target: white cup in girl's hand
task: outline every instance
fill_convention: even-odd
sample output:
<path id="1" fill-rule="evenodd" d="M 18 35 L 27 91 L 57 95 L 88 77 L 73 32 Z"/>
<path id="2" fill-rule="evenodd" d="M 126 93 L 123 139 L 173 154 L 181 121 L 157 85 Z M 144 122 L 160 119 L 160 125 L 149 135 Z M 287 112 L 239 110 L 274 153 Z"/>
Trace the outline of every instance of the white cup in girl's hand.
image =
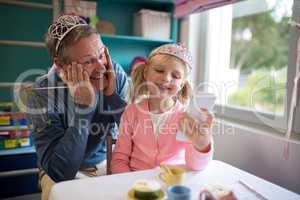
<path id="1" fill-rule="evenodd" d="M 201 112 L 201 109 L 206 109 L 210 111 L 213 109 L 215 103 L 216 97 L 213 93 L 211 93 L 197 92 L 191 99 L 191 100 L 188 106 L 187 107 L 186 112 L 192 116 L 202 121 L 206 121 L 206 115 L 203 115 L 203 112 Z"/>
<path id="2" fill-rule="evenodd" d="M 200 121 L 206 121 L 206 114 L 203 114 L 203 111 L 201 111 L 202 108 L 206 109 L 210 111 L 213 109 L 215 103 L 216 97 L 213 93 L 197 92 L 198 93 L 194 94 L 192 98 L 187 107 L 186 112 L 193 117 L 194 117 Z M 177 132 L 176 137 L 177 140 L 182 141 L 189 141 L 185 134 L 181 132 Z"/>

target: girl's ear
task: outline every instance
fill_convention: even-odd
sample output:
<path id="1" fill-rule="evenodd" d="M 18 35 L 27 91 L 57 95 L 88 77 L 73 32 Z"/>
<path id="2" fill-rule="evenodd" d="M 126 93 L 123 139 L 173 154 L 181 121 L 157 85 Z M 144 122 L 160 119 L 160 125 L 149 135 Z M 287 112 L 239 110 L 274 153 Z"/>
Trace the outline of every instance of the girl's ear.
<path id="1" fill-rule="evenodd" d="M 184 79 L 180 85 L 180 89 L 181 87 L 180 92 L 182 90 L 186 83 L 186 79 L 185 81 Z"/>
<path id="2" fill-rule="evenodd" d="M 58 58 L 59 57 L 54 57 L 54 62 L 57 67 L 63 69 L 63 65 Z"/>

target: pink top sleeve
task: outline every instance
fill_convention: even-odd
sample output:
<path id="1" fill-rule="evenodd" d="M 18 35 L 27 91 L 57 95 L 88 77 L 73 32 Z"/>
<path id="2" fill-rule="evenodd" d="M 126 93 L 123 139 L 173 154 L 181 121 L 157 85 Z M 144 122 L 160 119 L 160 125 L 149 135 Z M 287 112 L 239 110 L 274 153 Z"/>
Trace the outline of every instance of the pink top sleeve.
<path id="1" fill-rule="evenodd" d="M 185 159 L 187 168 L 191 169 L 192 170 L 199 171 L 205 169 L 208 164 L 212 159 L 213 155 L 213 140 L 210 144 L 209 149 L 209 151 L 204 153 L 201 152 L 196 149 L 195 148 L 192 144 L 188 144 L 186 147 Z"/>
<path id="2" fill-rule="evenodd" d="M 130 115 L 130 113 L 129 109 L 126 109 L 123 114 L 121 118 L 121 122 L 120 122 L 118 139 L 113 153 L 111 165 L 112 167 L 112 173 L 118 173 L 129 172 L 130 170 L 129 161 L 130 163 L 130 157 L 132 149 L 132 136 L 133 132 L 132 123 L 132 119 L 129 119 L 134 115 Z"/>

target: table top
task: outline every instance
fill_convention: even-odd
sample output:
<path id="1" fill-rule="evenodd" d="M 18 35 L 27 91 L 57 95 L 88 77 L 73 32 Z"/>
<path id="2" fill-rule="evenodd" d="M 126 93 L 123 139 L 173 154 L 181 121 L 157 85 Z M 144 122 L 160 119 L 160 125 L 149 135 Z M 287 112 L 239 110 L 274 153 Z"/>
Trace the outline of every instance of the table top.
<path id="1" fill-rule="evenodd" d="M 183 185 L 190 187 L 192 190 L 192 199 L 197 200 L 199 193 L 203 187 L 213 184 L 224 184 L 232 188 L 239 199 L 252 200 L 258 199 L 281 200 L 300 200 L 300 195 L 299 195 L 281 187 L 246 172 L 223 162 L 215 160 L 212 160 L 205 170 L 198 172 L 192 171 L 187 173 Z M 110 200 L 123 200 L 127 199 L 127 194 L 130 189 L 136 180 L 143 179 L 153 179 L 159 181 L 165 189 L 167 187 L 159 180 L 158 175 L 163 170 L 159 168 L 154 169 L 134 172 L 119 174 L 90 178 L 80 179 L 58 183 L 54 185 L 50 194 L 50 200 L 64 200 L 68 199 L 77 200 L 97 200 L 101 199 Z M 248 188 L 239 183 L 240 180 L 265 198 L 260 197 Z"/>

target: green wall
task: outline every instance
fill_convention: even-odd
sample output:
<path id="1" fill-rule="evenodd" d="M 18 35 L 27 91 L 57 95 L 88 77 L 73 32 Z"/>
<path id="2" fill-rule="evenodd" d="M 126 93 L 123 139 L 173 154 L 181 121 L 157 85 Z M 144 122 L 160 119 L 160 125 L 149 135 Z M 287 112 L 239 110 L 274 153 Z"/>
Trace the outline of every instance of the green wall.
<path id="1" fill-rule="evenodd" d="M 10 5 L 0 4 L 0 15 L 1 23 L 0 40 L 14 40 L 27 41 L 44 42 L 44 34 L 47 30 L 47 28 L 52 21 L 52 10 L 46 9 L 29 8 Z M 0 74 L 0 82 L 14 82 L 20 74 L 29 69 L 37 68 L 40 69 L 47 69 L 51 62 L 50 61 L 46 48 L 37 48 L 16 46 L 0 45 L 0 68 L 2 71 Z M 11 100 L 10 89 L 8 88 L 0 88 L 0 101 L 4 101 Z M 47 3 L 50 4 L 51 0 L 36 0 L 31 2 Z"/>

